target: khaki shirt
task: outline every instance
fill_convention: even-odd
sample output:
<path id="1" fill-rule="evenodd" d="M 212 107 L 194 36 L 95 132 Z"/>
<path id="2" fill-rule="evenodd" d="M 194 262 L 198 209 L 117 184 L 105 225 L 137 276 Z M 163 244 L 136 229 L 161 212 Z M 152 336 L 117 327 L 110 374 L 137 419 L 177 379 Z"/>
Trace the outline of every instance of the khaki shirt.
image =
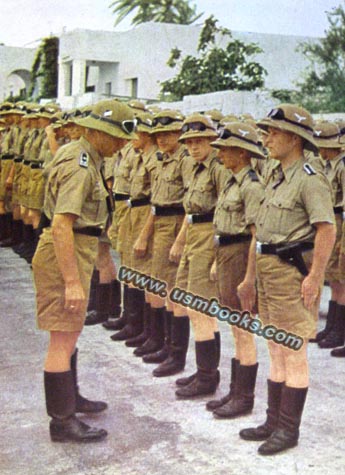
<path id="1" fill-rule="evenodd" d="M 30 129 L 25 128 L 21 128 L 15 150 L 15 155 L 18 156 L 22 156 L 24 152 L 24 147 L 28 136 L 29 130 Z"/>
<path id="2" fill-rule="evenodd" d="M 330 185 L 325 176 L 313 170 L 303 157 L 283 171 L 281 167 L 276 168 L 265 190 L 265 195 L 262 201 L 256 222 L 257 240 L 261 242 L 275 244 L 284 242 L 307 241 L 313 241 L 315 234 L 315 229 L 312 225 L 320 222 L 335 223 Z"/>
<path id="3" fill-rule="evenodd" d="M 131 199 L 139 199 L 150 198 L 151 192 L 151 184 L 153 180 L 155 171 L 157 166 L 157 146 L 153 145 L 146 153 L 139 152 L 138 150 L 132 168 L 130 172 L 130 195 Z"/>
<path id="4" fill-rule="evenodd" d="M 184 200 L 183 202 L 186 213 L 195 214 L 204 214 L 214 211 L 217 203 L 218 197 L 226 182 L 229 176 L 229 171 L 217 160 L 217 151 L 213 151 L 203 162 L 198 162 L 193 159 L 193 167 L 188 189 L 185 194 Z"/>
<path id="5" fill-rule="evenodd" d="M 345 165 L 344 163 L 345 153 L 342 152 L 333 159 L 331 160 L 326 160 L 319 156 L 309 161 L 314 168 L 318 171 L 322 172 L 326 176 L 330 183 L 332 190 L 332 201 L 334 207 L 344 207 L 345 189 Z"/>
<path id="6" fill-rule="evenodd" d="M 172 155 L 164 154 L 157 158 L 157 167 L 152 186 L 152 194 L 151 201 L 154 206 L 182 206 L 185 190 L 188 188 L 193 167 L 194 161 L 187 153 L 184 145 L 180 145 L 176 151 Z"/>
<path id="7" fill-rule="evenodd" d="M 38 157 L 38 161 L 42 162 L 45 166 L 53 160 L 53 156 L 50 150 L 48 138 L 49 137 L 45 136 L 42 142 Z"/>
<path id="8" fill-rule="evenodd" d="M 114 179 L 113 192 L 121 194 L 129 194 L 130 190 L 130 173 L 136 154 L 133 144 L 130 142 L 125 145 L 117 155 L 117 158 L 115 162 L 114 175 Z"/>
<path id="9" fill-rule="evenodd" d="M 37 133 L 39 132 L 38 129 L 29 129 L 26 140 L 25 141 L 23 152 L 24 158 L 24 160 L 29 161 L 31 161 L 31 148 L 32 144 L 39 134 Z"/>
<path id="10" fill-rule="evenodd" d="M 14 127 L 10 127 L 4 132 L 1 143 L 1 154 L 9 154 L 13 153 L 13 149 L 14 133 L 13 131 Z"/>
<path id="11" fill-rule="evenodd" d="M 39 157 L 42 145 L 46 137 L 46 133 L 44 129 L 37 129 L 37 134 L 33 137 L 30 148 L 29 152 L 29 160 L 34 162 L 39 161 Z"/>
<path id="12" fill-rule="evenodd" d="M 261 176 L 264 184 L 267 185 L 269 182 L 276 169 L 280 166 L 280 162 L 277 160 L 269 157 L 262 161 L 264 162 L 262 168 Z"/>
<path id="13" fill-rule="evenodd" d="M 107 217 L 107 212 L 106 197 L 109 195 L 104 187 L 100 170 L 102 161 L 102 157 L 97 153 L 86 139 L 82 137 L 78 141 L 74 141 L 67 145 L 60 148 L 52 161 L 46 189 L 44 208 L 44 212 L 49 219 L 53 218 L 54 214 L 62 214 L 69 213 L 79 216 L 72 227 L 76 228 L 91 226 L 104 227 Z"/>
<path id="14" fill-rule="evenodd" d="M 229 178 L 225 186 L 220 195 L 215 212 L 214 221 L 215 229 L 218 234 L 229 234 L 233 235 L 240 234 L 251 234 L 250 226 L 254 224 L 260 208 L 260 203 L 264 197 L 264 186 L 253 169 L 248 165 L 238 173 Z"/>

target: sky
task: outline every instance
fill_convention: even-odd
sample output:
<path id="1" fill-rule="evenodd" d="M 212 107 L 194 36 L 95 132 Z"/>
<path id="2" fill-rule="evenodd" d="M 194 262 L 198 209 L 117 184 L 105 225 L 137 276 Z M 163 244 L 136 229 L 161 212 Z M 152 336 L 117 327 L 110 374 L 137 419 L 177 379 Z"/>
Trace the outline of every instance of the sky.
<path id="1" fill-rule="evenodd" d="M 69 31 L 78 28 L 97 30 L 104 30 L 123 31 L 132 28 L 130 19 L 126 19 L 114 29 L 114 16 L 109 6 L 112 0 L 0 0 L 0 42 L 8 46 L 26 46 L 35 47 L 38 40 L 51 34 L 58 35 L 65 29 Z M 289 34 L 299 36 L 308 36 L 321 37 L 329 26 L 325 12 L 340 4 L 344 4 L 344 0 L 191 0 L 197 7 L 197 11 L 205 15 L 197 22 L 200 23 L 212 14 L 219 20 L 219 25 L 237 31 Z"/>

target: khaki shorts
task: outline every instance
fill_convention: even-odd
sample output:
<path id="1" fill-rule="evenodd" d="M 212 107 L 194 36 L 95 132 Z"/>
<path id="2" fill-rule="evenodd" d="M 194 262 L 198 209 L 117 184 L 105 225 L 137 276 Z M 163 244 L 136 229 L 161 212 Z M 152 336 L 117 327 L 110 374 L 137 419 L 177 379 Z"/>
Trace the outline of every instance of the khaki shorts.
<path id="1" fill-rule="evenodd" d="M 142 257 L 137 257 L 133 251 L 133 247 L 137 239 L 148 219 L 150 215 L 152 206 L 148 205 L 143 206 L 131 208 L 130 213 L 131 255 L 131 262 L 130 267 L 142 273 L 147 275 L 151 275 L 152 256 L 153 240 L 151 239 L 149 240 L 146 254 Z"/>
<path id="2" fill-rule="evenodd" d="M 44 201 L 45 185 L 46 181 L 43 175 L 43 169 L 30 169 L 30 177 L 28 189 L 28 193 L 29 197 L 28 202 L 28 208 L 33 209 L 41 210 L 43 206 Z"/>
<path id="3" fill-rule="evenodd" d="M 174 216 L 155 216 L 154 223 L 153 249 L 151 273 L 152 277 L 160 280 L 166 282 L 169 289 L 171 289 L 175 284 L 176 276 L 178 268 L 178 264 L 169 261 L 169 256 L 170 250 L 182 226 L 184 215 L 176 215 Z"/>
<path id="4" fill-rule="evenodd" d="M 217 297 L 217 292 L 216 283 L 210 280 L 210 271 L 215 258 L 214 233 L 214 228 L 212 223 L 201 223 L 188 226 L 186 242 L 181 260 L 178 269 L 176 280 L 176 286 L 187 291 L 208 299 Z"/>
<path id="5" fill-rule="evenodd" d="M 345 280 L 345 267 L 340 265 L 340 257 L 342 234 L 342 215 L 337 214 L 335 215 L 336 223 L 336 241 L 333 250 L 326 268 L 325 279 L 331 282 L 339 282 Z"/>
<path id="6" fill-rule="evenodd" d="M 216 248 L 217 276 L 217 285 L 220 303 L 234 310 L 240 310 L 241 308 L 240 302 L 237 293 L 237 287 L 243 280 L 245 276 L 247 267 L 250 241 L 247 242 L 237 243 Z"/>
<path id="7" fill-rule="evenodd" d="M 6 181 L 8 177 L 12 167 L 13 161 L 12 159 L 2 159 L 1 162 L 0 184 L 0 201 L 4 201 L 6 197 L 9 193 L 6 189 Z"/>
<path id="8" fill-rule="evenodd" d="M 126 201 L 116 201 L 115 204 L 115 210 L 113 214 L 113 218 L 111 227 L 109 228 L 108 235 L 111 241 L 112 247 L 120 253 L 122 252 L 123 239 L 126 239 L 126 234 L 124 228 L 119 235 L 119 230 L 122 222 L 125 217 L 129 212 L 129 209 Z"/>
<path id="9" fill-rule="evenodd" d="M 21 177 L 22 163 L 20 162 L 15 162 L 14 165 L 14 175 L 13 179 L 12 196 L 12 202 L 15 206 L 19 204 L 20 181 Z"/>
<path id="10" fill-rule="evenodd" d="M 321 289 L 311 312 L 305 308 L 301 295 L 301 284 L 305 277 L 294 266 L 284 262 L 276 256 L 272 255 L 257 255 L 256 261 L 257 265 L 258 294 L 259 300 L 259 317 L 265 325 L 273 325 L 278 328 L 294 334 L 302 338 L 310 339 L 315 336 L 316 330 Z"/>
<path id="11" fill-rule="evenodd" d="M 22 170 L 20 179 L 19 190 L 19 204 L 28 208 L 29 206 L 29 192 L 30 174 L 31 170 L 30 165 L 26 165 L 22 164 Z"/>
<path id="12" fill-rule="evenodd" d="M 85 318 L 91 278 L 97 254 L 98 244 L 98 238 L 79 234 L 74 234 L 74 240 L 75 252 L 81 281 L 86 297 L 84 309 L 79 314 L 72 314 L 64 309 L 65 297 L 65 286 L 63 278 L 56 259 L 52 237 L 51 228 L 45 228 L 40 238 L 38 246 L 32 262 L 34 281 L 36 292 L 37 318 L 37 325 L 39 329 L 50 331 L 61 331 L 74 332 L 82 330 Z"/>

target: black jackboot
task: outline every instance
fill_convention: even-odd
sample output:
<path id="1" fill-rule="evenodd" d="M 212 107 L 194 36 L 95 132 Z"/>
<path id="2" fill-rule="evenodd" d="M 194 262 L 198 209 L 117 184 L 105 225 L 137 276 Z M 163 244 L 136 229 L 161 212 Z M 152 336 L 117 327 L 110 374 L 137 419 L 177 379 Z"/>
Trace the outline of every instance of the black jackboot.
<path id="1" fill-rule="evenodd" d="M 236 377 L 237 373 L 237 369 L 239 365 L 240 364 L 238 359 L 232 357 L 231 362 L 231 369 L 230 388 L 229 393 L 221 398 L 222 399 L 208 401 L 206 405 L 206 409 L 210 411 L 213 411 L 218 408 L 229 402 L 233 397 L 234 396 Z"/>
<path id="2" fill-rule="evenodd" d="M 252 441 L 259 441 L 266 440 L 273 433 L 277 426 L 280 408 L 282 389 L 285 383 L 275 382 L 267 379 L 268 389 L 268 407 L 266 411 L 267 417 L 265 423 L 259 426 L 254 428 L 250 428 L 241 430 L 239 434 L 242 439 Z"/>
<path id="3" fill-rule="evenodd" d="M 107 432 L 103 429 L 92 428 L 78 419 L 75 415 L 75 393 L 74 378 L 71 371 L 56 373 L 44 372 L 44 381 L 46 401 L 47 413 L 52 419 L 50 422 L 50 436 L 52 441 L 57 442 L 66 442 L 70 441 L 81 442 L 94 442 L 102 440 L 107 436 Z"/>
<path id="4" fill-rule="evenodd" d="M 197 369 L 197 373 L 195 378 L 189 385 L 179 388 L 175 393 L 179 399 L 191 399 L 195 397 L 212 394 L 216 391 L 218 383 L 217 372 L 217 350 L 216 339 L 203 341 L 195 343 Z"/>
<path id="5" fill-rule="evenodd" d="M 118 331 L 123 329 L 127 323 L 128 321 L 129 304 L 128 293 L 129 288 L 127 284 L 123 284 L 122 309 L 122 313 L 120 317 L 114 321 L 109 320 L 103 323 L 102 325 L 105 329 L 113 331 Z"/>
<path id="6" fill-rule="evenodd" d="M 197 373 L 193 373 L 192 375 L 186 377 L 180 378 L 178 378 L 175 382 L 177 386 L 181 387 L 189 385 L 195 378 Z M 217 362 L 217 367 L 219 366 L 221 351 L 221 345 L 220 332 L 216 332 L 214 333 L 216 342 Z M 220 379 L 220 373 L 218 369 L 217 371 L 217 385 L 219 385 Z"/>
<path id="7" fill-rule="evenodd" d="M 76 403 L 75 412 L 80 413 L 98 413 L 104 411 L 108 407 L 106 403 L 102 401 L 92 401 L 85 398 L 79 394 L 78 380 L 77 371 L 77 361 L 78 349 L 76 349 L 71 358 L 71 369 L 73 377 L 74 382 L 75 394 Z"/>
<path id="8" fill-rule="evenodd" d="M 329 333 L 333 327 L 334 326 L 337 304 L 335 301 L 331 300 L 329 302 L 328 312 L 326 318 L 326 324 L 324 329 L 317 333 L 316 337 L 309 340 L 312 343 L 319 342 L 325 338 Z"/>
<path id="9" fill-rule="evenodd" d="M 126 346 L 135 348 L 141 346 L 150 336 L 150 323 L 151 307 L 149 303 L 145 302 L 144 304 L 143 325 L 143 331 L 137 336 L 129 339 L 125 341 Z"/>
<path id="10" fill-rule="evenodd" d="M 12 232 L 11 236 L 6 239 L 2 240 L 1 239 L 0 247 L 13 247 L 18 245 L 22 242 L 23 238 L 23 222 L 20 220 L 13 220 L 12 223 Z"/>
<path id="11" fill-rule="evenodd" d="M 134 350 L 134 354 L 137 356 L 143 356 L 158 351 L 163 348 L 164 342 L 164 319 L 165 307 L 157 308 L 151 308 L 150 319 L 150 337 L 145 341 L 143 345 L 139 347 Z"/>
<path id="12" fill-rule="evenodd" d="M 258 368 L 258 364 L 247 366 L 239 364 L 237 369 L 234 396 L 226 403 L 213 411 L 214 416 L 220 418 L 234 418 L 239 416 L 248 414 L 252 411 L 254 404 L 254 393 Z"/>
<path id="13" fill-rule="evenodd" d="M 112 280 L 109 284 L 109 291 L 108 310 L 107 319 L 102 321 L 104 326 L 109 322 L 110 324 L 120 317 L 121 313 L 121 285 L 120 281 L 116 280 Z"/>
<path id="14" fill-rule="evenodd" d="M 190 327 L 189 317 L 186 316 L 182 317 L 172 317 L 171 340 L 168 358 L 153 370 L 153 376 L 162 377 L 173 375 L 183 370 L 185 366 L 187 352 L 189 343 Z"/>
<path id="15" fill-rule="evenodd" d="M 6 214 L 0 214 L 0 241 L 4 240 L 8 238 L 7 232 L 6 221 Z"/>
<path id="16" fill-rule="evenodd" d="M 128 321 L 124 328 L 118 332 L 112 335 L 111 338 L 114 341 L 123 341 L 138 335 L 142 332 L 143 326 L 143 318 L 145 299 L 145 291 L 137 288 L 128 288 L 127 295 L 128 293 Z"/>
<path id="17" fill-rule="evenodd" d="M 307 394 L 308 388 L 294 388 L 284 385 L 282 389 L 280 409 L 277 427 L 267 440 L 259 447 L 258 452 L 262 455 L 271 455 L 293 447 L 297 446 L 299 437 L 299 429 L 304 406 Z"/>
<path id="18" fill-rule="evenodd" d="M 85 326 L 90 326 L 98 324 L 103 322 L 107 320 L 109 315 L 110 309 L 110 301 L 111 283 L 98 283 L 96 290 L 96 310 L 88 313 L 84 323 Z"/>
<path id="19" fill-rule="evenodd" d="M 334 324 L 332 328 L 325 338 L 321 341 L 318 344 L 320 348 L 333 348 L 344 345 L 345 341 L 345 305 L 341 305 L 337 304 Z"/>
<path id="20" fill-rule="evenodd" d="M 28 225 L 23 223 L 22 228 L 22 242 L 16 246 L 13 247 L 14 252 L 16 252 L 19 256 L 28 249 L 30 240 L 32 239 L 32 235 L 33 229 L 31 225 Z"/>
<path id="21" fill-rule="evenodd" d="M 96 311 L 96 300 L 97 286 L 99 283 L 99 271 L 95 268 L 94 268 L 91 279 L 90 286 L 89 298 L 87 310 L 86 317 L 88 317 L 89 313 L 95 311 Z"/>
<path id="22" fill-rule="evenodd" d="M 166 360 L 169 354 L 170 347 L 171 341 L 171 327 L 172 323 L 171 322 L 173 317 L 173 313 L 165 309 L 164 316 L 164 324 L 163 328 L 164 334 L 164 341 L 163 346 L 160 350 L 147 354 L 143 356 L 143 361 L 146 363 L 161 363 Z"/>

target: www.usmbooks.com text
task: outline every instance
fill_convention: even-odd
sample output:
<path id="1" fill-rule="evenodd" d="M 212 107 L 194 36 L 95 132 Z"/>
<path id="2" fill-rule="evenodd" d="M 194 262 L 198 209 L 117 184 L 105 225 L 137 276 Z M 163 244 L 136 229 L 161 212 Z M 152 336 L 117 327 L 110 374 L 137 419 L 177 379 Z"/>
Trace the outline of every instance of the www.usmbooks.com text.
<path id="1" fill-rule="evenodd" d="M 202 297 L 191 293 L 176 287 L 169 292 L 169 299 L 174 303 L 217 319 L 222 322 L 226 322 L 231 325 L 286 347 L 297 351 L 301 348 L 304 342 L 303 338 L 271 325 L 263 326 L 261 321 L 257 318 L 253 318 L 249 311 L 244 311 L 232 310 L 226 306 L 222 306 L 216 298 L 208 299 Z M 124 266 L 121 266 L 118 273 L 119 280 L 127 284 L 131 284 L 136 287 L 164 298 L 168 297 L 167 284 L 164 282 L 146 275 Z"/>

